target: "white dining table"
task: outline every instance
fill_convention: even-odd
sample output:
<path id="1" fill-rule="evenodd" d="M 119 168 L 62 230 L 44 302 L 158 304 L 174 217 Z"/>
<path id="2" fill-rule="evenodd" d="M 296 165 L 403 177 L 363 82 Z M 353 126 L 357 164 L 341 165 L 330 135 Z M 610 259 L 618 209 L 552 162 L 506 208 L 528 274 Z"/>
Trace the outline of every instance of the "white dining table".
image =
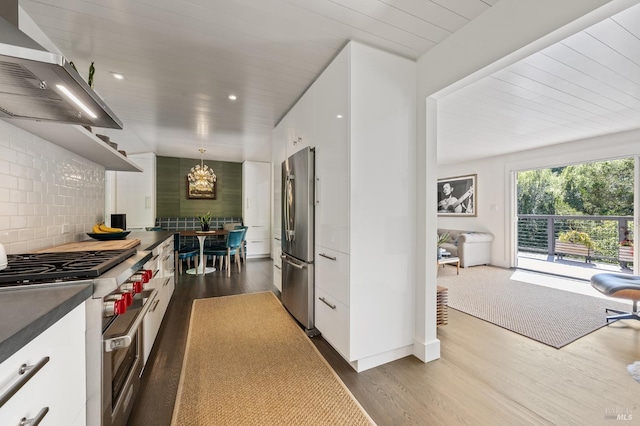
<path id="1" fill-rule="evenodd" d="M 204 248 L 206 237 L 210 236 L 219 235 L 227 235 L 229 230 L 219 229 L 207 231 L 189 230 L 183 230 L 179 231 L 180 236 L 194 236 L 198 238 L 200 251 L 200 257 L 198 267 L 189 269 L 185 273 L 196 275 L 205 274 L 213 272 L 216 270 L 215 267 L 206 267 L 206 263 L 204 259 Z"/>

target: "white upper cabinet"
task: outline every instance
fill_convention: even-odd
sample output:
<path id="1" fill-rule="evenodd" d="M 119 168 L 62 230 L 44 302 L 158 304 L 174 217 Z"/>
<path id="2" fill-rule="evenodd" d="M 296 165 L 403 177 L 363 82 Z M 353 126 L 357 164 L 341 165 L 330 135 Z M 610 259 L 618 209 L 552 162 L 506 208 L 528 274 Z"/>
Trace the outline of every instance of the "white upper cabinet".
<path id="1" fill-rule="evenodd" d="M 282 178 L 281 165 L 285 158 L 286 130 L 286 126 L 288 121 L 286 116 L 274 130 L 272 144 L 272 173 L 273 187 L 272 218 L 272 227 L 274 234 L 279 236 L 281 228 L 282 199 L 281 195 L 282 189 Z"/>
<path id="2" fill-rule="evenodd" d="M 316 125 L 315 121 L 314 100 L 314 88 L 312 85 L 305 93 L 287 115 L 287 136 L 285 152 L 286 158 L 306 147 L 315 147 L 315 129 Z"/>
<path id="3" fill-rule="evenodd" d="M 317 80 L 313 87 L 315 91 L 316 137 L 318 148 L 316 152 L 316 245 L 346 253 L 349 252 L 349 124 L 349 53 L 345 48 Z"/>

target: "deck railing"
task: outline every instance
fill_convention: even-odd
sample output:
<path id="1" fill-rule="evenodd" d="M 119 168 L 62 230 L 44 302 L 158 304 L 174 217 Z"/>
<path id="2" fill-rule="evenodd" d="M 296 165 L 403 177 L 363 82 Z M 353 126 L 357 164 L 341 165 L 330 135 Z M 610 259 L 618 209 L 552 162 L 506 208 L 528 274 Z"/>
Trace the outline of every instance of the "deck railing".
<path id="1" fill-rule="evenodd" d="M 633 239 L 633 216 L 591 216 L 549 215 L 518 215 L 518 250 L 522 252 L 545 253 L 551 256 L 556 254 L 556 241 L 560 233 L 570 230 L 585 232 L 589 235 L 595 246 L 591 251 L 587 260 L 593 259 L 613 263 L 620 263 L 624 266 L 629 263 L 628 255 L 620 254 L 620 244 L 625 238 L 625 231 L 628 231 L 626 238 Z"/>

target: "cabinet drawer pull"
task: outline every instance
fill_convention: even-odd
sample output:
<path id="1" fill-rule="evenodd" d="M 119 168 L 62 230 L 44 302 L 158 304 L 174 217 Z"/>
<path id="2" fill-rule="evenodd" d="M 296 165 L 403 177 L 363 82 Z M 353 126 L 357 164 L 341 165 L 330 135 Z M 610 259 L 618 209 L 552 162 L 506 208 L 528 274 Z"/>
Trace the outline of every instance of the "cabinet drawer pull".
<path id="1" fill-rule="evenodd" d="M 323 253 L 319 253 L 319 256 L 323 257 L 330 260 L 336 261 L 337 259 L 338 258 L 327 255 Z"/>
<path id="2" fill-rule="evenodd" d="M 19 426 L 36 426 L 40 424 L 40 423 L 44 418 L 47 414 L 49 410 L 49 407 L 44 407 L 36 416 L 30 419 L 28 419 L 25 417 L 22 418 L 19 424 Z"/>
<path id="3" fill-rule="evenodd" d="M 163 260 L 163 262 L 167 261 L 168 260 L 174 256 L 171 254 L 167 255 Z"/>
<path id="4" fill-rule="evenodd" d="M 275 240 L 280 241 L 281 241 L 281 238 L 275 237 L 274 238 Z"/>
<path id="5" fill-rule="evenodd" d="M 324 297 L 319 297 L 320 302 L 321 301 L 332 309 L 335 310 L 337 306 L 329 303 L 329 302 L 326 301 Z"/>
<path id="6" fill-rule="evenodd" d="M 170 278 L 166 278 L 166 279 L 162 286 L 163 287 L 167 286 L 170 280 Z"/>
<path id="7" fill-rule="evenodd" d="M 153 307 L 150 308 L 149 311 L 151 313 L 155 311 L 160 301 L 161 300 L 157 299 L 154 304 Z"/>
<path id="8" fill-rule="evenodd" d="M 277 265 L 274 265 L 275 267 L 276 268 L 280 270 L 281 270 L 281 267 Z"/>
<path id="9" fill-rule="evenodd" d="M 51 357 L 47 356 L 34 365 L 22 364 L 17 373 L 21 376 L 0 398 L 0 408 L 31 379 L 43 366 L 49 362 L 50 358 Z"/>
<path id="10" fill-rule="evenodd" d="M 154 271 L 152 279 L 153 277 L 154 279 L 159 272 L 160 272 L 158 268 L 157 270 Z"/>

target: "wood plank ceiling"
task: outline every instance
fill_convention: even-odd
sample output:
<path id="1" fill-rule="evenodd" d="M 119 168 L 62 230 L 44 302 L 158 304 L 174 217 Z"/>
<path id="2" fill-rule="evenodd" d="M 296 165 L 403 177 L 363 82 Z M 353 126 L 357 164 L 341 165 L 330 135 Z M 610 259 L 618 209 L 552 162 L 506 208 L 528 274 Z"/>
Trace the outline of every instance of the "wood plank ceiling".
<path id="1" fill-rule="evenodd" d="M 498 0 L 127 0 L 21 0 L 21 6 L 69 60 L 74 61 L 85 79 L 90 61 L 96 62 L 95 89 L 125 124 L 125 130 L 102 130 L 129 153 L 152 151 L 164 156 L 199 158 L 198 148 L 205 147 L 205 157 L 224 161 L 269 160 L 271 131 L 274 126 L 351 38 L 415 60 L 449 35 L 486 10 Z M 111 72 L 122 73 L 126 78 L 120 82 L 112 77 Z M 234 103 L 227 98 L 230 94 L 238 96 Z"/>
<path id="2" fill-rule="evenodd" d="M 622 12 L 483 79 L 451 94 L 438 103 L 439 124 L 438 133 L 439 141 L 438 164 L 452 163 L 514 152 L 554 144 L 640 128 L 640 19 L 640 4 Z"/>
<path id="3" fill-rule="evenodd" d="M 205 158 L 227 161 L 270 160 L 271 129 L 349 40 L 356 40 L 415 60 L 499 0 L 73 0 L 22 0 L 20 4 L 67 58 L 75 62 L 84 77 L 91 61 L 96 61 L 95 88 L 126 125 L 124 130 L 103 130 L 128 153 L 152 151 L 161 156 L 199 158 L 198 147 L 206 148 Z M 468 160 L 640 127 L 640 26 L 639 5 L 450 95 L 439 101 L 439 164 Z M 125 80 L 113 79 L 113 72 L 125 75 Z M 227 99 L 232 93 L 237 96 L 236 102 Z"/>

